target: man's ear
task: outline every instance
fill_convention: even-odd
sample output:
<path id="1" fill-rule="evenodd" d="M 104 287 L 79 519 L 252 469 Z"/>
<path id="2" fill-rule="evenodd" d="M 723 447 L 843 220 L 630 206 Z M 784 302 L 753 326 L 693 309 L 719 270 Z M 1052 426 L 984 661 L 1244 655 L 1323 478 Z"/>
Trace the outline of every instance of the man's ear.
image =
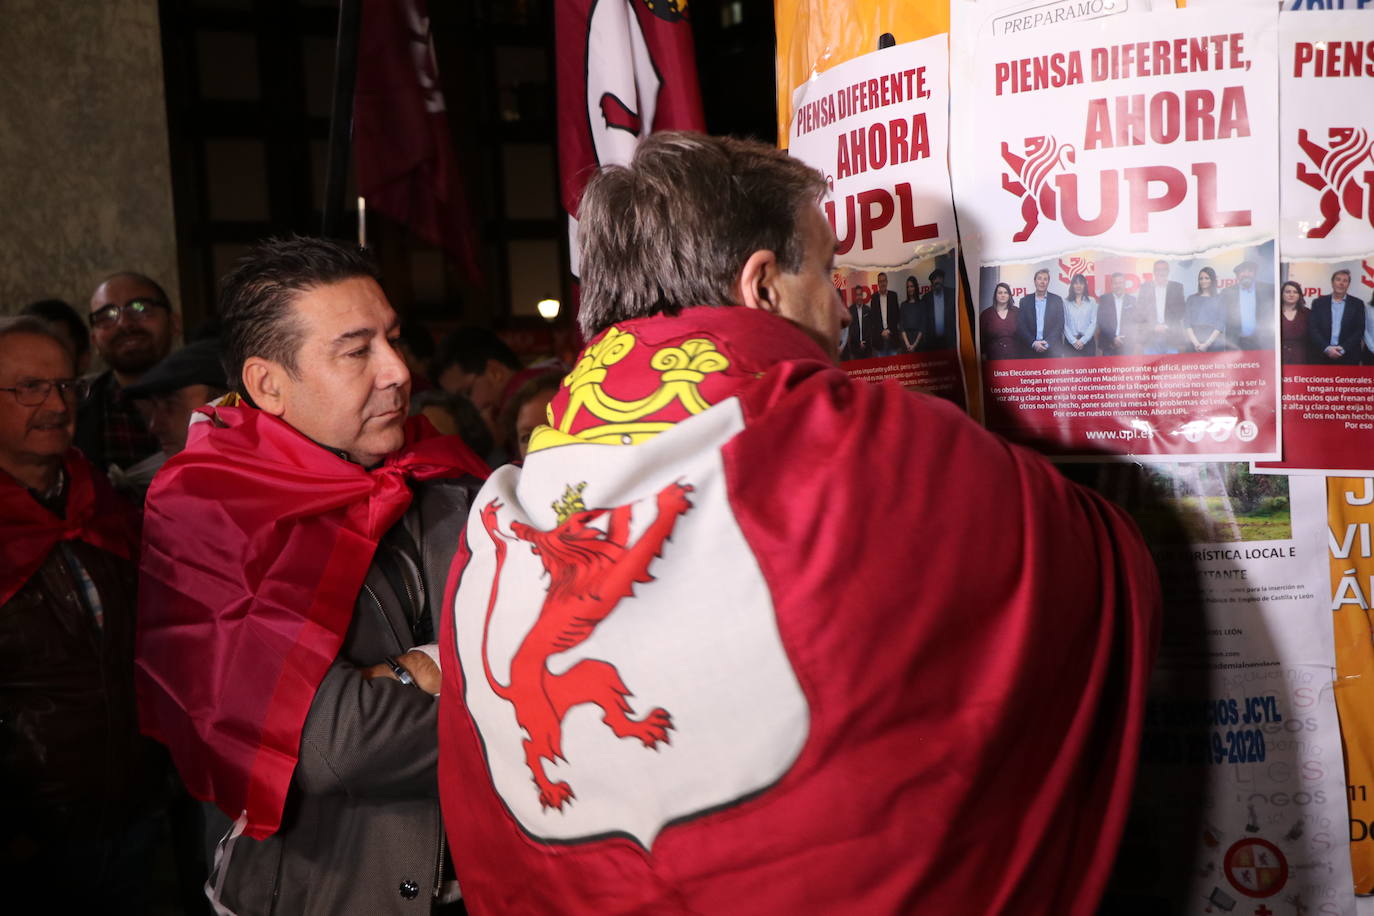
<path id="1" fill-rule="evenodd" d="M 780 315 L 783 292 L 780 281 L 782 273 L 776 254 L 772 250 L 760 249 L 750 255 L 741 271 L 738 292 L 738 300 L 741 305 Z"/>
<path id="2" fill-rule="evenodd" d="M 515 370 L 511 369 L 508 365 L 498 360 L 489 358 L 483 370 L 482 374 L 490 378 L 498 385 L 502 386 L 515 374 Z"/>
<path id="3" fill-rule="evenodd" d="M 266 413 L 279 417 L 284 414 L 285 402 L 283 383 L 285 371 L 278 363 L 254 355 L 246 360 L 242 369 L 242 380 L 247 393 L 252 402 Z"/>

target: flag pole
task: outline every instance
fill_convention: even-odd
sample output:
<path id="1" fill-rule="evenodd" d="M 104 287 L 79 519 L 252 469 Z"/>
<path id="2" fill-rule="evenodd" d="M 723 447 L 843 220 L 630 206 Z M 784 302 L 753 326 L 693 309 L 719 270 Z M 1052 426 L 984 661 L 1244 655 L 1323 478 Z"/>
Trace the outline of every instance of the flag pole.
<path id="1" fill-rule="evenodd" d="M 333 92 L 329 131 L 325 197 L 321 233 L 325 237 L 344 238 L 350 235 L 345 214 L 345 194 L 351 142 L 354 93 L 356 78 L 359 29 L 362 0 L 342 0 L 340 5 Z"/>

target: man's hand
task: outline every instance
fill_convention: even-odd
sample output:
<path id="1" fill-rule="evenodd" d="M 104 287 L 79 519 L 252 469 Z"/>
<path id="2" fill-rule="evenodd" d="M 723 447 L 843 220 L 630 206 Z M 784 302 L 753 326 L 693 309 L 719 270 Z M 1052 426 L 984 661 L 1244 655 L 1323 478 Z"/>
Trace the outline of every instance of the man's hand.
<path id="1" fill-rule="evenodd" d="M 426 653 L 416 650 L 412 650 L 396 657 L 396 661 L 410 674 L 419 688 L 432 695 L 436 696 L 440 693 L 442 678 L 440 669 Z M 360 670 L 362 675 L 366 680 L 381 677 L 389 678 L 394 680 L 398 679 L 388 664 L 384 662 Z"/>
<path id="2" fill-rule="evenodd" d="M 1343 347 L 1337 346 L 1328 346 L 1324 351 L 1325 355 L 1330 359 L 1335 360 L 1343 357 L 1345 351 Z"/>

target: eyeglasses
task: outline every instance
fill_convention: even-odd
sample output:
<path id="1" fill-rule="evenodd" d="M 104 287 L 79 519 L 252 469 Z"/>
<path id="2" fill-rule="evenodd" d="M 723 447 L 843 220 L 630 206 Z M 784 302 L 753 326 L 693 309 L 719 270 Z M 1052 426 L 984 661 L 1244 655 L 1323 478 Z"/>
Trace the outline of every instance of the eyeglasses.
<path id="1" fill-rule="evenodd" d="M 55 386 L 61 397 L 67 402 L 77 402 L 84 399 L 89 390 L 89 383 L 84 379 L 24 379 L 9 387 L 0 387 L 0 391 L 10 391 L 21 406 L 39 406 L 45 402 Z"/>
<path id="2" fill-rule="evenodd" d="M 122 304 L 110 303 L 90 313 L 89 320 L 92 327 L 99 328 L 110 327 L 116 324 L 121 316 L 136 322 L 146 321 L 154 308 L 169 309 L 167 305 L 159 300 L 148 298 L 134 298 Z"/>

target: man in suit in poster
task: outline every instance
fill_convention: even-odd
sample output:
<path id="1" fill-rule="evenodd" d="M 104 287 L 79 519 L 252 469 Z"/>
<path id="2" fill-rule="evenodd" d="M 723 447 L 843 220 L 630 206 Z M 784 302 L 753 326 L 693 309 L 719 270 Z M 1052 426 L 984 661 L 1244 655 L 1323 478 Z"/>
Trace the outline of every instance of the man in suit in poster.
<path id="1" fill-rule="evenodd" d="M 888 290 L 888 274 L 880 272 L 877 276 L 877 289 L 872 301 L 880 329 L 877 340 L 879 355 L 887 356 L 897 353 L 900 346 L 899 301 L 896 292 Z"/>
<path id="2" fill-rule="evenodd" d="M 1136 301 L 1137 333 L 1139 352 L 1146 354 L 1178 353 L 1181 349 L 1186 303 L 1183 284 L 1169 279 L 1169 262 L 1160 259 L 1153 266 L 1152 276 L 1143 283 Z"/>
<path id="3" fill-rule="evenodd" d="M 1351 281 L 1351 274 L 1347 269 L 1336 270 L 1331 277 L 1331 294 L 1317 297 L 1312 301 L 1308 327 L 1313 359 L 1317 364 L 1340 365 L 1359 365 L 1361 360 L 1361 346 L 1367 339 L 1368 332 L 1364 304 L 1361 300 L 1347 294 Z M 1365 360 L 1369 356 L 1366 345 Z"/>
<path id="4" fill-rule="evenodd" d="M 1274 310 L 1274 286 L 1269 283 L 1257 283 L 1258 264 L 1247 259 L 1234 268 L 1236 283 L 1222 293 L 1227 319 L 1226 335 L 1230 344 L 1241 350 L 1273 350 Z"/>
<path id="5" fill-rule="evenodd" d="M 1018 335 L 1024 351 L 1032 358 L 1054 357 L 1061 355 L 1064 327 L 1064 307 L 1062 297 L 1047 290 L 1051 276 L 1047 269 L 1039 269 L 1034 276 L 1034 292 L 1026 295 L 1019 301 L 1018 326 Z"/>
<path id="6" fill-rule="evenodd" d="M 930 289 L 924 298 L 923 312 L 925 319 L 925 324 L 921 347 L 923 351 L 947 350 L 955 348 L 957 331 L 956 296 L 945 286 L 943 270 L 937 268 L 929 276 Z"/>
<path id="7" fill-rule="evenodd" d="M 850 360 L 871 358 L 878 355 L 881 327 L 876 310 L 870 302 L 867 288 L 859 284 L 853 291 L 853 305 L 849 308 L 850 320 L 845 358 Z"/>
<path id="8" fill-rule="evenodd" d="M 1117 271 L 1110 276 L 1110 292 L 1101 296 L 1098 303 L 1097 321 L 1099 354 L 1106 356 L 1114 356 L 1126 354 L 1135 342 L 1130 332 L 1134 317 L 1135 297 L 1125 293 L 1125 275 Z"/>

